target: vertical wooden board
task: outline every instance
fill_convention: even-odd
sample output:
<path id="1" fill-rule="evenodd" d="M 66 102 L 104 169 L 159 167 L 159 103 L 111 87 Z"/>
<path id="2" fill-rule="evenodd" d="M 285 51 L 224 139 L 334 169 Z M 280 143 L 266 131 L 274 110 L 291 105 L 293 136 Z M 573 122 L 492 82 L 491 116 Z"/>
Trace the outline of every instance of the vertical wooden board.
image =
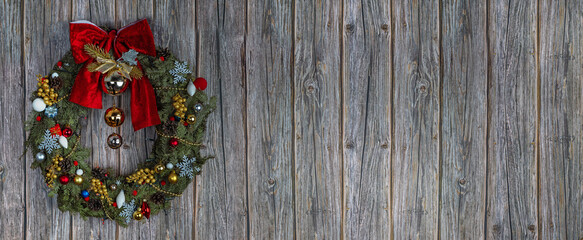
<path id="1" fill-rule="evenodd" d="M 25 103 L 26 118 L 32 108 L 29 100 L 33 91 L 37 89 L 37 74 L 46 75 L 69 48 L 68 39 L 69 39 L 67 22 L 69 21 L 71 5 L 69 1 L 64 1 L 45 3 L 41 1 L 26 1 L 24 5 L 24 34 L 25 40 L 24 51 L 25 57 L 24 61 L 25 67 L 25 96 L 21 98 Z M 46 238 L 57 239 L 68 239 L 70 235 L 71 215 L 58 209 L 57 197 L 49 197 L 47 194 L 49 190 L 39 169 L 30 169 L 30 165 L 35 159 L 29 151 L 26 158 L 26 222 L 26 239 L 42 239 Z"/>
<path id="2" fill-rule="evenodd" d="M 154 36 L 157 47 L 167 47 L 180 61 L 187 61 L 191 70 L 195 70 L 197 49 L 196 46 L 196 32 L 195 1 L 187 1 L 165 0 L 160 1 L 156 0 L 154 3 L 154 14 L 150 23 Z M 195 231 L 194 220 L 195 207 L 194 202 L 194 184 L 190 184 L 183 192 L 181 197 L 177 197 L 171 200 L 171 208 L 165 211 L 165 215 L 161 213 L 157 216 L 160 220 L 156 238 L 189 239 L 193 239 Z"/>
<path id="3" fill-rule="evenodd" d="M 294 19 L 294 67 L 293 71 L 294 131 L 294 151 L 295 167 L 294 188 L 296 214 L 295 218 L 296 234 L 297 239 L 341 239 L 342 201 L 341 187 L 342 177 L 341 132 L 341 39 L 341 25 L 342 3 L 335 1 L 323 1 L 319 3 L 311 1 L 296 1 Z"/>
<path id="4" fill-rule="evenodd" d="M 25 139 L 24 125 L 22 119 L 32 110 L 30 105 L 24 104 L 27 100 L 23 97 L 31 84 L 27 84 L 26 79 L 23 75 L 24 69 L 22 65 L 23 35 L 24 28 L 22 24 L 23 16 L 20 1 L 0 2 L 0 30 L 0 63 L 0 79 L 3 79 L 3 86 L 0 92 L 0 109 L 2 113 L 1 125 L 0 166 L 0 210 L 1 214 L 0 221 L 0 239 L 23 239 L 25 235 L 25 209 L 26 205 L 25 190 L 29 161 L 22 161 L 20 157 L 24 149 L 22 143 Z M 29 182 L 39 182 L 35 179 Z M 28 154 L 27 158 L 32 156 Z"/>
<path id="5" fill-rule="evenodd" d="M 247 129 L 248 137 L 247 156 L 249 160 L 247 166 L 248 175 L 249 235 L 250 239 L 291 239 L 294 235 L 294 213 L 293 180 L 292 113 L 291 99 L 292 91 L 291 78 L 293 50 L 292 45 L 292 6 L 291 1 L 286 0 L 278 2 L 267 1 L 263 2 L 248 1 L 247 10 L 247 38 L 246 53 L 247 105 Z"/>
<path id="6" fill-rule="evenodd" d="M 343 213 L 344 219 L 342 237 L 349 239 L 382 239 L 390 236 L 392 220 L 390 211 L 391 141 L 391 101 L 392 95 L 391 78 L 392 74 L 391 43 L 391 11 L 389 1 L 376 1 L 366 2 L 351 0 L 345 0 L 343 6 L 343 23 L 342 96 L 343 167 Z M 334 80 L 327 80 L 328 84 L 333 84 Z M 333 94 L 323 97 L 332 98 Z"/>
<path id="7" fill-rule="evenodd" d="M 439 130 L 440 103 L 439 94 L 440 90 L 439 9 L 438 1 L 393 1 L 394 37 L 394 52 L 393 56 L 394 64 L 394 94 L 392 100 L 394 121 L 393 126 L 394 146 L 392 166 L 392 206 L 393 228 L 392 233 L 395 239 L 401 239 L 406 238 L 417 239 L 437 238 L 438 230 L 439 164 L 440 128 Z"/>
<path id="8" fill-rule="evenodd" d="M 114 104 L 114 97 L 103 94 L 102 104 L 104 109 L 91 109 L 81 129 L 81 144 L 91 149 L 92 152 L 90 157 L 87 161 L 91 167 L 109 168 L 118 169 L 119 157 L 119 151 L 111 149 L 107 146 L 106 141 L 107 137 L 116 130 L 106 125 L 103 119 L 103 115 L 106 109 L 110 107 Z M 72 3 L 72 21 L 81 20 L 88 20 L 98 25 L 113 28 L 115 27 L 115 5 L 108 1 L 93 1 L 89 2 L 73 0 Z M 95 218 L 89 218 L 85 221 L 79 214 L 74 213 L 72 219 L 71 235 L 73 239 L 92 239 L 96 238 L 113 239 L 117 237 L 117 224 L 112 221 Z M 66 49 L 70 48 L 68 34 L 68 23 L 62 23 L 65 28 L 64 32 L 67 36 L 63 44 L 67 45 Z M 119 99 L 115 98 L 115 103 L 119 103 Z"/>
<path id="9" fill-rule="evenodd" d="M 493 0 L 489 2 L 488 17 L 489 54 L 490 58 L 489 73 L 490 78 L 488 102 L 490 115 L 489 119 L 487 195 L 486 233 L 488 239 L 537 239 L 537 170 L 536 149 L 537 127 L 537 64 L 536 60 L 537 42 L 537 2 L 522 1 Z"/>
<path id="10" fill-rule="evenodd" d="M 487 150 L 486 143 L 487 121 L 487 61 L 486 27 L 486 3 L 466 1 L 445 1 L 441 3 L 442 68 L 441 125 L 441 142 L 439 226 L 440 239 L 482 239 L 485 235 L 484 231 L 486 198 L 486 172 Z"/>
<path id="11" fill-rule="evenodd" d="M 123 137 L 124 142 L 123 147 L 119 149 L 120 155 L 119 161 L 116 167 L 116 174 L 127 175 L 137 170 L 138 164 L 145 162 L 150 153 L 151 148 L 149 146 L 153 146 L 153 142 L 146 138 L 146 132 L 155 133 L 154 127 L 145 128 L 135 132 L 132 125 L 131 106 L 131 100 L 132 90 L 131 88 L 121 95 L 119 107 L 125 112 L 126 120 L 119 128 L 120 135 Z M 115 1 L 115 28 L 118 29 L 146 17 L 150 22 L 153 15 L 153 0 L 124 1 Z M 131 221 L 127 228 L 119 227 L 117 235 L 120 239 L 153 239 L 157 237 L 156 233 L 163 229 L 165 230 L 167 225 L 165 221 L 161 220 L 162 214 L 150 217 L 147 221 Z M 135 201 L 141 204 L 142 198 Z M 149 186 L 141 186 L 144 188 Z"/>
<path id="12" fill-rule="evenodd" d="M 581 185 L 583 178 L 583 157 L 582 132 L 583 118 L 581 114 L 583 107 L 583 81 L 582 77 L 583 35 L 583 18 L 582 13 L 583 3 L 579 1 L 541 1 L 540 10 L 540 95 L 540 201 L 539 213 L 540 237 L 544 239 L 556 238 L 567 239 L 579 239 L 583 237 L 583 189 Z"/>
<path id="13" fill-rule="evenodd" d="M 245 83 L 244 55 L 245 45 L 245 22 L 246 18 L 245 7 L 245 1 L 206 1 L 198 1 L 197 10 L 197 31 L 199 35 L 199 46 L 197 75 L 206 78 L 209 85 L 205 91 L 207 95 L 218 97 L 217 107 L 214 113 L 209 116 L 204 143 L 207 147 L 202 150 L 203 155 L 215 155 L 214 159 L 208 160 L 204 166 L 202 174 L 196 177 L 196 205 L 195 226 L 197 239 L 242 239 L 247 237 L 247 209 L 246 182 L 247 178 L 245 168 L 247 161 L 245 153 L 246 148 Z"/>

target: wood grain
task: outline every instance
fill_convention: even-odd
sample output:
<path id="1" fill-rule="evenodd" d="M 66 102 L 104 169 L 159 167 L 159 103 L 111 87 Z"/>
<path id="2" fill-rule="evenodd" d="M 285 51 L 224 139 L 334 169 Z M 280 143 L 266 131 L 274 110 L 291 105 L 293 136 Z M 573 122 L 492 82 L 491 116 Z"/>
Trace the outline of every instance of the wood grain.
<path id="1" fill-rule="evenodd" d="M 68 50 L 68 35 L 62 33 L 67 32 L 68 26 L 60 23 L 69 21 L 71 4 L 67 1 L 53 2 L 45 4 L 41 1 L 26 1 L 24 7 L 24 31 L 25 43 L 23 47 L 25 75 L 25 95 L 21 98 L 26 104 L 24 108 L 27 117 L 32 108 L 29 100 L 33 91 L 37 89 L 36 82 L 37 74 L 46 75 L 56 63 Z M 59 210 L 56 197 L 47 196 L 49 189 L 46 185 L 40 169 L 29 169 L 34 158 L 29 151 L 26 158 L 26 187 L 26 196 L 30 196 L 26 200 L 26 218 L 25 239 L 66 239 L 70 237 L 72 219 L 70 214 Z"/>
<path id="2" fill-rule="evenodd" d="M 25 132 L 20 123 L 32 109 L 24 97 L 29 86 L 35 83 L 28 84 L 24 75 L 26 69 L 23 65 L 24 56 L 22 51 L 24 47 L 23 33 L 25 27 L 21 23 L 24 16 L 21 10 L 21 1 L 2 1 L 0 6 L 0 52 L 0 78 L 3 82 L 0 92 L 0 110 L 2 114 L 0 128 L 1 135 L 0 148 L 0 227 L 0 239 L 21 239 L 25 238 L 27 211 L 26 184 L 34 184 L 42 182 L 40 174 L 27 182 L 28 162 L 33 161 L 30 155 L 20 158 L 24 149 Z"/>
<path id="3" fill-rule="evenodd" d="M 540 79 L 541 83 L 540 96 L 540 199 L 539 216 L 540 222 L 540 237 L 544 239 L 579 239 L 583 237 L 583 209 L 579 206 L 583 204 L 581 183 L 583 176 L 583 156 L 582 133 L 583 116 L 581 115 L 583 98 L 582 65 L 583 48 L 580 44 L 583 40 L 582 3 L 578 1 L 560 1 L 546 2 L 542 1 L 540 8 Z"/>
<path id="4" fill-rule="evenodd" d="M 355 1 L 344 1 L 343 26 L 342 98 L 343 184 L 343 237 L 347 239 L 382 239 L 390 236 L 392 222 L 390 216 L 391 212 L 390 183 L 391 150 L 391 126 L 392 122 L 391 101 L 392 96 L 391 79 L 391 52 L 390 5 L 388 1 L 373 1 L 369 2 Z"/>
<path id="5" fill-rule="evenodd" d="M 489 126 L 488 177 L 486 229 L 487 237 L 494 239 L 537 239 L 537 173 L 536 146 L 538 114 L 537 105 L 538 94 L 537 63 L 537 4 L 533 2 L 497 0 L 489 2 L 490 8 L 488 13 L 489 25 L 489 55 L 491 60 L 489 70 L 490 81 L 489 86 Z"/>
<path id="6" fill-rule="evenodd" d="M 208 146 L 203 150 L 203 154 L 216 156 L 205 164 L 204 173 L 196 177 L 196 205 L 197 209 L 195 219 L 196 238 L 203 239 L 247 239 L 247 208 L 246 185 L 247 178 L 245 169 L 247 161 L 245 153 L 246 149 L 246 139 L 245 92 L 246 86 L 244 73 L 245 25 L 246 16 L 244 11 L 245 7 L 245 1 L 199 1 L 197 8 L 197 30 L 199 34 L 198 59 L 197 75 L 208 80 L 209 85 L 205 91 L 209 95 L 213 95 L 219 98 L 215 112 L 209 116 L 204 145 Z"/>
<path id="7" fill-rule="evenodd" d="M 392 154 L 392 196 L 393 236 L 397 239 L 422 239 L 437 238 L 438 229 L 439 177 L 439 149 L 441 136 L 439 124 L 440 108 L 439 94 L 441 86 L 439 41 L 440 37 L 439 26 L 439 6 L 438 1 L 393 1 L 392 6 L 395 32 L 393 57 L 394 61 L 394 95 L 392 99 L 394 120 L 393 131 L 395 138 Z"/>
<path id="8" fill-rule="evenodd" d="M 486 173 L 487 149 L 486 145 L 487 113 L 487 71 L 486 16 L 486 2 L 458 1 L 442 1 L 441 6 L 441 30 L 442 68 L 441 113 L 440 181 L 439 220 L 439 231 L 441 239 L 484 239 L 486 188 Z"/>
<path id="9" fill-rule="evenodd" d="M 292 81 L 291 76 L 293 52 L 292 45 L 292 1 L 285 0 L 278 2 L 267 1 L 263 2 L 247 1 L 247 31 L 245 60 L 246 66 L 247 100 L 246 104 L 247 120 L 247 156 L 249 160 L 247 164 L 248 177 L 249 233 L 249 239 L 291 239 L 294 235 L 294 205 L 293 186 L 294 182 L 292 144 Z"/>
<path id="10" fill-rule="evenodd" d="M 296 1 L 294 19 L 294 54 L 293 85 L 294 131 L 293 135 L 294 143 L 295 174 L 294 181 L 296 238 L 301 239 L 341 239 L 342 204 L 341 186 L 342 180 L 341 127 L 341 62 L 339 57 L 341 48 L 341 23 L 342 5 L 336 1 L 323 1 L 319 3 L 310 1 Z"/>

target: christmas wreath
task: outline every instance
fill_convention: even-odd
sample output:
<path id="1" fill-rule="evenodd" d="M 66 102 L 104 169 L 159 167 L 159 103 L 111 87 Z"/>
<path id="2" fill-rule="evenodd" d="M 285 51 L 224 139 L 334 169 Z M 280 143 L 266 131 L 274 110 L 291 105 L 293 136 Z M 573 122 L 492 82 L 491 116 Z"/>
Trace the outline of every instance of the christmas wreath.
<path id="1" fill-rule="evenodd" d="M 216 101 L 214 97 L 209 99 L 203 91 L 206 87 L 206 79 L 195 78 L 186 63 L 179 60 L 166 49 L 155 48 L 152 32 L 145 18 L 118 30 L 110 30 L 86 21 L 70 22 L 70 35 L 71 49 L 52 69 L 47 76 L 38 76 L 38 88 L 31 96 L 33 111 L 26 124 L 29 135 L 26 141 L 26 148 L 32 152 L 35 159 L 31 167 L 40 169 L 44 175 L 46 184 L 50 189 L 49 196 L 57 195 L 59 209 L 63 211 L 79 212 L 81 216 L 111 219 L 126 227 L 132 219 L 140 220 L 169 207 L 169 200 L 180 195 L 196 175 L 200 173 L 202 166 L 209 157 L 200 155 L 201 143 L 206 127 L 207 116 L 214 110 Z M 80 146 L 79 140 L 83 133 L 79 126 L 80 120 L 86 118 L 89 108 L 102 108 L 102 92 L 115 96 L 123 93 L 131 88 L 131 113 L 134 130 L 154 126 L 158 136 L 149 157 L 128 176 L 117 175 L 113 170 L 90 166 L 85 160 L 90 156 L 90 149 Z M 112 106 L 105 111 L 104 122 L 111 127 L 112 132 L 124 122 L 125 115 L 122 109 Z M 113 132 L 106 140 L 113 152 L 123 144 L 123 137 Z"/>

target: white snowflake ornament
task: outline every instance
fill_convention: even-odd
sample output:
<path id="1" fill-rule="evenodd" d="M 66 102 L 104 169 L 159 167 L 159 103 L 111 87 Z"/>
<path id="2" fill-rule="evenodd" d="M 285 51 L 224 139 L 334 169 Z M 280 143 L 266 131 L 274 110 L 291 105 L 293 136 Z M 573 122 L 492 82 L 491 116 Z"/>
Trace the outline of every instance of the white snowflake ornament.
<path id="1" fill-rule="evenodd" d="M 191 179 L 194 177 L 194 172 L 192 164 L 196 162 L 196 158 L 193 158 L 195 157 L 189 159 L 187 156 L 183 156 L 183 158 L 182 162 L 181 162 L 176 165 L 180 170 L 179 176 L 182 177 L 187 177 Z"/>
<path id="2" fill-rule="evenodd" d="M 187 79 L 184 77 L 188 74 L 193 72 L 189 70 L 187 64 L 188 66 L 187 62 L 184 62 L 180 63 L 179 61 L 175 61 L 175 68 L 169 71 L 169 72 L 174 78 L 173 84 L 174 83 L 175 84 L 185 82 Z"/>
<path id="3" fill-rule="evenodd" d="M 61 148 L 61 147 L 58 142 L 58 140 L 60 136 L 56 135 L 52 136 L 50 130 L 47 129 L 44 134 L 43 139 L 41 143 L 38 147 L 39 150 L 44 150 L 49 154 L 51 154 L 53 150 Z"/>

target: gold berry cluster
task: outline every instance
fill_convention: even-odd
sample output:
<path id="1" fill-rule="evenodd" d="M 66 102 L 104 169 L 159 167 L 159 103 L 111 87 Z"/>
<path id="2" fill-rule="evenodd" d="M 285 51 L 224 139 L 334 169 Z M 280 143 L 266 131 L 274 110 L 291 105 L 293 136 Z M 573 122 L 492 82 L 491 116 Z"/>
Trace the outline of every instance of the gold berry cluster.
<path id="1" fill-rule="evenodd" d="M 43 99 L 46 105 L 50 106 L 57 102 L 58 95 L 52 87 L 51 89 L 49 85 L 49 81 L 48 77 L 43 77 L 39 75 L 37 78 L 38 83 L 37 84 L 39 88 L 37 92 L 37 95 Z"/>
<path id="2" fill-rule="evenodd" d="M 57 177 L 56 172 L 57 172 L 61 171 L 61 167 L 59 167 L 59 164 L 64 158 L 58 155 L 57 155 L 51 159 L 53 163 L 47 170 L 46 176 L 45 180 L 48 185 L 48 186 L 52 188 L 53 185 L 52 184 L 55 178 L 56 179 Z"/>
<path id="3" fill-rule="evenodd" d="M 173 102 L 173 106 L 175 109 L 175 114 L 176 116 L 182 118 L 180 119 L 184 119 L 187 109 L 185 105 L 186 99 L 182 97 L 178 94 L 177 94 L 172 97 Z"/>
<path id="4" fill-rule="evenodd" d="M 130 183 L 135 182 L 139 184 L 152 183 L 154 183 L 156 180 L 154 176 L 155 171 L 147 168 L 145 168 L 139 170 L 126 178 L 126 181 Z"/>
<path id="5" fill-rule="evenodd" d="M 88 189 L 96 193 L 96 195 L 100 196 L 101 200 L 105 200 L 109 203 L 111 203 L 112 199 L 108 197 L 108 192 L 106 187 L 100 180 L 93 178 L 91 181 L 91 187 Z"/>

